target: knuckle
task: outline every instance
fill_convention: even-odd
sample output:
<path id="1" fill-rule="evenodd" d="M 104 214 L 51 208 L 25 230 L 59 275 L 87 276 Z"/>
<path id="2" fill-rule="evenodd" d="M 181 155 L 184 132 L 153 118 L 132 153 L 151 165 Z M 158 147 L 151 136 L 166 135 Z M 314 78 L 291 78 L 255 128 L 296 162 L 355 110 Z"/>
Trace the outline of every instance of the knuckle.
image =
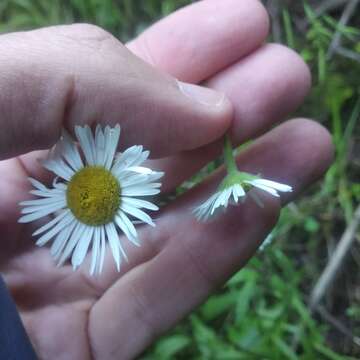
<path id="1" fill-rule="evenodd" d="M 149 313 L 148 309 L 151 308 L 151 304 L 148 299 L 142 288 L 132 283 L 129 287 L 130 292 L 132 296 L 133 302 L 132 301 L 134 315 L 137 321 L 145 330 L 145 332 L 150 340 L 153 341 L 161 335 L 161 331 L 157 325 L 157 321 L 153 317 L 151 312 Z"/>
<path id="2" fill-rule="evenodd" d="M 93 55 L 95 51 L 96 55 L 107 54 L 119 54 L 124 47 L 119 40 L 115 38 L 112 34 L 102 28 L 95 25 L 84 23 L 75 24 L 69 26 L 63 34 L 64 35 L 75 43 L 75 45 L 81 48 L 84 53 L 91 51 Z"/>
<path id="3" fill-rule="evenodd" d="M 73 35 L 73 36 L 86 39 L 90 39 L 100 41 L 106 39 L 114 37 L 108 32 L 99 26 L 87 23 L 77 23 L 79 24 L 75 24 L 69 25 L 69 29 Z"/>

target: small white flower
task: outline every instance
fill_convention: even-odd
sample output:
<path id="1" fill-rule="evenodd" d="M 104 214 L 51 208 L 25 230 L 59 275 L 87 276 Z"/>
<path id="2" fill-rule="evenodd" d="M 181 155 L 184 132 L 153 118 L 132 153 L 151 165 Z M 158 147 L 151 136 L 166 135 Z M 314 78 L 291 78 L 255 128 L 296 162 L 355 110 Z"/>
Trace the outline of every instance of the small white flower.
<path id="1" fill-rule="evenodd" d="M 78 268 L 83 262 L 91 243 L 92 249 L 91 274 L 100 273 L 103 268 L 106 246 L 109 244 L 118 272 L 122 258 L 127 259 L 125 251 L 119 239 L 119 232 L 123 232 L 132 244 L 140 246 L 134 223 L 131 218 L 137 219 L 144 223 L 154 226 L 152 218 L 141 209 L 158 210 L 158 207 L 141 197 L 159 194 L 161 183 L 155 182 L 163 176 L 163 172 L 156 172 L 140 165 L 149 157 L 149 151 L 143 151 L 143 147 L 135 145 L 120 153 L 116 153 L 120 132 L 120 125 L 113 128 L 107 127 L 103 130 L 98 124 L 94 137 L 89 127 L 75 127 L 75 131 L 83 157 L 81 156 L 77 145 L 65 131 L 48 158 L 43 162 L 43 166 L 57 175 L 51 189 L 34 179 L 29 179 L 35 189 L 30 192 L 41 198 L 20 203 L 23 216 L 19 219 L 19 223 L 28 223 L 53 214 L 54 218 L 32 234 L 41 236 L 36 243 L 40 247 L 53 240 L 50 251 L 59 266 L 70 258 L 74 269 Z"/>
<path id="2" fill-rule="evenodd" d="M 279 197 L 278 191 L 283 192 L 291 192 L 293 187 L 269 180 L 259 178 L 253 175 L 237 171 L 225 177 L 225 178 L 220 186 L 220 190 L 218 191 L 202 204 L 196 208 L 195 208 L 193 212 L 197 219 L 205 221 L 215 214 L 216 210 L 221 207 L 226 208 L 230 204 L 237 204 L 239 199 L 244 199 L 246 195 L 246 191 L 251 187 L 255 187 L 267 192 L 274 196 Z M 259 206 L 263 206 L 260 200 L 255 194 L 249 193 Z M 234 198 L 232 202 L 231 196 Z"/>

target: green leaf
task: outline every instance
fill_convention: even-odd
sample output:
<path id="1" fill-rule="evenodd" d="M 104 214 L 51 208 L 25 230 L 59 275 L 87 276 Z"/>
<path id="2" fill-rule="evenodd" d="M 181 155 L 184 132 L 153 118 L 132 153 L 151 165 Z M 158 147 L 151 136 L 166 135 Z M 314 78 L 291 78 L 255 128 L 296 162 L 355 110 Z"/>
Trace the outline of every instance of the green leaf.
<path id="1" fill-rule="evenodd" d="M 273 341 L 277 347 L 285 357 L 284 359 L 297 360 L 299 359 L 293 349 L 289 346 L 281 339 L 277 337 L 274 337 Z"/>
<path id="2" fill-rule="evenodd" d="M 250 311 L 250 303 L 252 299 L 255 294 L 256 289 L 256 285 L 257 285 L 255 281 L 248 281 L 238 293 L 237 296 L 237 300 L 235 312 L 235 322 L 238 323 L 244 320 L 245 316 L 246 318 L 246 313 Z"/>
<path id="3" fill-rule="evenodd" d="M 231 287 L 242 283 L 246 281 L 254 281 L 257 277 L 258 275 L 256 271 L 248 267 L 246 268 L 244 268 L 236 273 L 228 282 L 227 285 Z"/>
<path id="4" fill-rule="evenodd" d="M 337 354 L 328 347 L 320 343 L 316 343 L 315 345 L 316 351 L 317 349 L 319 353 L 325 356 L 325 359 L 334 360 L 345 360 L 348 358 Z"/>
<path id="5" fill-rule="evenodd" d="M 307 232 L 311 233 L 315 233 L 319 230 L 320 226 L 318 222 L 314 217 L 310 216 L 305 219 L 304 227 Z"/>
<path id="6" fill-rule="evenodd" d="M 173 359 L 173 357 L 187 347 L 188 347 L 191 342 L 190 338 L 188 336 L 182 335 L 174 335 L 163 339 L 159 341 L 156 345 L 155 351 L 158 356 L 158 359 L 161 360 Z"/>
<path id="7" fill-rule="evenodd" d="M 236 302 L 238 295 L 236 292 L 230 292 L 219 295 L 215 295 L 210 298 L 201 308 L 201 313 L 205 320 L 212 320 L 216 318 L 229 310 Z"/>

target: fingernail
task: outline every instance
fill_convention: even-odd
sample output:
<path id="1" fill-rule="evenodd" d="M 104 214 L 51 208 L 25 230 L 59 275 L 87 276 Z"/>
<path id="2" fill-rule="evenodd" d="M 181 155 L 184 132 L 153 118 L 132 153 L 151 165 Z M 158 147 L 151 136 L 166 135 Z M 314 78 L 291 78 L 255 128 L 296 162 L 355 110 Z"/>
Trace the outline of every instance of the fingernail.
<path id="1" fill-rule="evenodd" d="M 224 94 L 205 87 L 178 81 L 179 88 L 183 94 L 192 99 L 203 105 L 210 106 L 220 106 L 224 102 L 225 96 Z"/>

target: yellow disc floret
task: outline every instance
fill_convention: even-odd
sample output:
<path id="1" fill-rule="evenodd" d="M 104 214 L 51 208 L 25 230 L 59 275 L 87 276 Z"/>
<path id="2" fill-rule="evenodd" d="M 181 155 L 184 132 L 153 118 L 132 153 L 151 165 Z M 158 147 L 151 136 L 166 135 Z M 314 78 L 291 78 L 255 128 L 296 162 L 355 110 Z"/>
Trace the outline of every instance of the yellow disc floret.
<path id="1" fill-rule="evenodd" d="M 95 226 L 103 225 L 112 221 L 119 207 L 121 190 L 118 180 L 114 177 L 110 171 L 100 166 L 89 166 L 82 169 L 73 176 L 68 184 L 67 191 L 67 202 L 68 206 L 74 215 L 79 221 L 88 225 Z"/>

